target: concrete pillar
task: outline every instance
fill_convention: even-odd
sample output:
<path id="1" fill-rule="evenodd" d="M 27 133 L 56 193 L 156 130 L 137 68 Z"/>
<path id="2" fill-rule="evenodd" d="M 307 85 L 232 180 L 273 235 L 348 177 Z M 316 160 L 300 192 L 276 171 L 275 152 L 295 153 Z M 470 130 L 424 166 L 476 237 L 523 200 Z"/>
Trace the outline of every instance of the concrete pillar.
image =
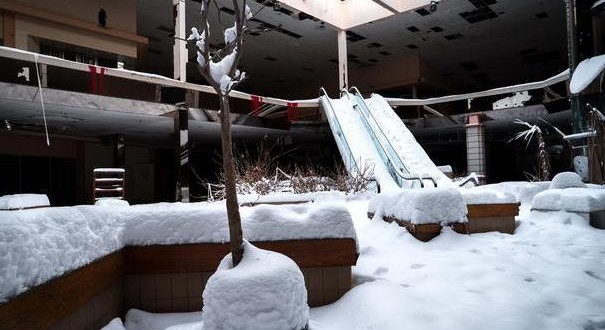
<path id="1" fill-rule="evenodd" d="M 465 127 L 466 133 L 467 170 L 468 174 L 473 172 L 477 174 L 479 180 L 479 184 L 486 184 L 486 154 L 484 126 L 481 115 L 470 115 L 468 118 L 468 123 Z"/>
<path id="2" fill-rule="evenodd" d="M 413 99 L 417 99 L 418 97 L 418 87 L 417 85 L 413 85 L 412 88 L 412 97 Z M 422 106 L 416 106 L 417 118 L 418 119 L 420 119 L 422 116 Z"/>
<path id="3" fill-rule="evenodd" d="M 343 89 L 348 90 L 348 70 L 347 39 L 346 30 L 338 30 L 338 50 L 339 82 L 339 89 L 341 90 Z"/>
<path id="4" fill-rule="evenodd" d="M 189 152 L 190 154 L 188 136 L 188 107 L 183 103 L 177 104 L 178 109 L 174 117 L 174 133 L 176 145 L 175 148 L 175 164 L 176 178 L 175 201 L 189 202 Z"/>
<path id="5" fill-rule="evenodd" d="M 186 82 L 186 64 L 188 60 L 188 52 L 186 46 L 186 11 L 185 0 L 173 0 L 173 9 L 175 14 L 175 40 L 173 48 L 173 55 L 174 79 Z"/>

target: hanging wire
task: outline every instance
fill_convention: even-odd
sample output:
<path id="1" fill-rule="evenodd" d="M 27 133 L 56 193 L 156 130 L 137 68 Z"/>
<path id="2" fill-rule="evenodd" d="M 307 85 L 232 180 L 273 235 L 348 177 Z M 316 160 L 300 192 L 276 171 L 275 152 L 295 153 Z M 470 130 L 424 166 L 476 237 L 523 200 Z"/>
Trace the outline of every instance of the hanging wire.
<path id="1" fill-rule="evenodd" d="M 50 142 L 47 123 L 46 115 L 45 110 L 43 94 L 40 75 L 39 70 L 38 59 L 38 55 L 34 54 L 35 65 L 36 69 L 37 80 L 39 89 L 40 99 L 43 117 L 45 132 L 46 140 L 46 144 L 50 147 Z"/>

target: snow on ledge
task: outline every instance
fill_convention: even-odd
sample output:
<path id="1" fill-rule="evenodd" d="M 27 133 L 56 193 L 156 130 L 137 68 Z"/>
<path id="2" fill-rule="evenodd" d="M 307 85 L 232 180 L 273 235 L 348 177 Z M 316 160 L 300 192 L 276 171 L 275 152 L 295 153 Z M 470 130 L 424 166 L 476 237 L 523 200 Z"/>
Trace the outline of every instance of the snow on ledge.
<path id="1" fill-rule="evenodd" d="M 44 194 L 16 194 L 10 195 L 0 196 L 0 210 L 14 210 L 30 208 L 40 207 L 44 207 L 51 206 L 48 197 Z"/>
<path id="2" fill-rule="evenodd" d="M 464 200 L 467 205 L 473 205 L 496 204 L 514 204 L 519 202 L 519 200 L 516 196 L 511 193 L 504 191 L 500 191 L 492 189 L 478 188 L 473 188 L 469 189 L 461 188 L 459 190 L 463 196 Z"/>
<path id="3" fill-rule="evenodd" d="M 423 189 L 406 189 L 394 192 L 382 193 L 370 201 L 368 212 L 373 213 L 381 217 L 393 217 L 401 220 L 408 221 L 414 224 L 440 223 L 444 224 L 448 223 L 467 222 L 467 211 L 466 204 L 460 192 L 457 188 L 427 188 Z"/>
<path id="4" fill-rule="evenodd" d="M 339 191 L 322 191 L 320 192 L 300 193 L 280 192 L 263 195 L 257 194 L 252 194 L 238 195 L 238 202 L 240 205 L 245 204 L 261 204 L 265 203 L 269 204 L 274 203 L 289 203 L 310 202 L 319 201 L 327 199 L 346 199 L 346 193 Z"/>
<path id="5" fill-rule="evenodd" d="M 551 189 L 538 193 L 534 198 L 532 205 L 532 210 L 543 211 L 556 211 L 579 212 L 589 212 L 605 210 L 605 190 L 601 189 L 579 188 L 568 188 L 564 189 Z"/>
<path id="6" fill-rule="evenodd" d="M 605 55 L 601 55 L 589 58 L 581 62 L 576 68 L 573 73 L 570 83 L 569 87 L 571 93 L 576 94 L 581 92 L 589 86 L 601 73 L 605 68 Z"/>
<path id="7" fill-rule="evenodd" d="M 126 230 L 124 235 L 125 243 L 131 245 L 178 244 L 207 243 L 224 243 L 229 241 L 227 216 L 224 201 L 219 203 L 199 204 L 164 203 L 147 205 L 134 206 L 125 215 Z M 355 232 L 350 214 L 343 203 L 308 203 L 293 205 L 262 205 L 246 208 L 240 208 L 243 231 L 246 239 L 253 241 L 272 241 L 296 239 L 349 238 L 356 238 Z"/>

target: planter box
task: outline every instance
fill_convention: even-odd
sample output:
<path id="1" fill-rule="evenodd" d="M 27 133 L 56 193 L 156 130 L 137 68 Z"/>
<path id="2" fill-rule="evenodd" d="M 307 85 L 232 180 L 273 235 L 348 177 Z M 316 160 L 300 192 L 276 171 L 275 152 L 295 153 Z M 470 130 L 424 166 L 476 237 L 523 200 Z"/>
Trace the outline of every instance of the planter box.
<path id="1" fill-rule="evenodd" d="M 453 224 L 452 227 L 456 232 L 464 234 L 481 233 L 495 231 L 510 234 L 514 234 L 516 226 L 515 219 L 519 212 L 519 203 L 512 203 L 510 204 L 474 204 L 467 205 L 468 213 L 468 223 L 463 223 Z"/>
<path id="2" fill-rule="evenodd" d="M 576 214 L 582 217 L 587 220 L 592 227 L 599 229 L 605 229 L 605 210 L 600 210 L 588 212 L 576 211 L 557 210 L 537 209 L 533 209 L 530 211 L 545 212 L 558 212 L 562 211 Z"/>
<path id="3" fill-rule="evenodd" d="M 214 272 L 221 259 L 229 252 L 228 244 L 204 243 L 200 244 L 140 246 L 129 246 L 73 271 L 31 289 L 0 305 L 0 329 L 99 329 L 116 317 L 121 317 L 130 308 L 136 308 L 151 312 L 176 312 L 201 311 L 203 304 L 201 297 L 206 282 Z M 302 270 L 307 288 L 309 305 L 313 307 L 320 306 L 334 302 L 351 288 L 351 266 L 356 264 L 358 256 L 355 239 L 311 239 L 301 240 L 253 242 L 258 247 L 282 253 L 294 260 Z"/>
<path id="4" fill-rule="evenodd" d="M 441 233 L 442 225 L 438 223 L 418 224 L 412 224 L 410 221 L 402 220 L 392 217 L 383 217 L 384 221 L 391 223 L 392 222 L 396 222 L 400 226 L 406 228 L 409 233 L 414 237 L 419 240 L 423 242 L 427 242 L 439 235 Z"/>

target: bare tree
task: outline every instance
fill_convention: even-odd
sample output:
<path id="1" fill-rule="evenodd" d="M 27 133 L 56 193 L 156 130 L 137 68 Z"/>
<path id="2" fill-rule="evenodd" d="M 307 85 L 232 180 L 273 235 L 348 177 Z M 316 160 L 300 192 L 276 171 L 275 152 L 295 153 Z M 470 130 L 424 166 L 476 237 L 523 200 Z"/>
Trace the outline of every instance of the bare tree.
<path id="1" fill-rule="evenodd" d="M 242 54 L 243 39 L 247 21 L 252 15 L 250 10 L 245 1 L 232 0 L 235 21 L 234 26 L 224 30 L 224 46 L 212 53 L 209 46 L 210 28 L 209 20 L 210 0 L 201 0 L 201 32 L 196 28 L 192 28 L 188 41 L 194 41 L 197 47 L 197 61 L 200 72 L 217 93 L 220 103 L 221 134 L 223 161 L 223 169 L 225 177 L 225 185 L 226 203 L 229 226 L 231 255 L 234 267 L 238 265 L 243 255 L 243 236 L 236 191 L 235 173 L 232 147 L 229 96 L 234 86 L 245 78 L 245 73 L 237 69 L 238 64 Z"/>
<path id="2" fill-rule="evenodd" d="M 542 131 L 537 125 L 532 125 L 522 120 L 516 119 L 514 123 L 528 127 L 529 128 L 516 134 L 512 140 L 517 140 L 522 139 L 526 141 L 526 147 L 528 146 L 534 136 L 538 137 L 537 138 L 538 148 L 537 160 L 539 169 L 537 177 L 539 181 L 545 181 L 549 180 L 550 176 L 551 167 L 550 162 L 550 158 L 546 150 L 546 146 Z"/>

